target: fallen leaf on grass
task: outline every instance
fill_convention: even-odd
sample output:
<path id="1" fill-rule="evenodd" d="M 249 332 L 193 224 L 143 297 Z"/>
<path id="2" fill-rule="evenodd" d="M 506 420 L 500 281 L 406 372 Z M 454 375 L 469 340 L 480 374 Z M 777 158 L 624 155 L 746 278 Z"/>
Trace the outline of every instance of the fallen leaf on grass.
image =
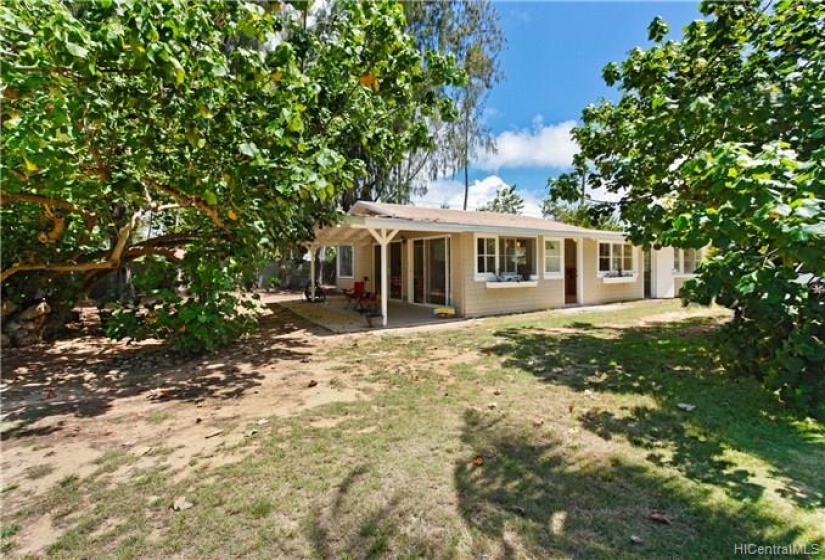
<path id="1" fill-rule="evenodd" d="M 480 466 L 484 464 L 484 460 L 482 456 L 478 455 L 473 458 L 473 463 Z"/>
<path id="2" fill-rule="evenodd" d="M 310 380 L 308 384 L 308 388 L 312 388 L 317 386 L 318 385 L 318 381 L 313 379 L 314 380 Z"/>
<path id="3" fill-rule="evenodd" d="M 649 519 L 658 523 L 663 524 L 668 524 L 668 525 L 672 523 L 672 519 L 667 514 L 660 512 L 653 512 L 649 515 Z"/>
<path id="4" fill-rule="evenodd" d="M 631 535 L 630 537 L 630 541 L 635 544 L 641 544 L 644 542 L 643 541 L 640 536 L 635 535 Z"/>
<path id="5" fill-rule="evenodd" d="M 172 508 L 177 511 L 182 511 L 193 507 L 193 505 L 185 496 L 181 496 L 176 498 L 173 504 Z"/>
<path id="6" fill-rule="evenodd" d="M 680 409 L 686 412 L 691 412 L 696 409 L 696 405 L 694 405 L 686 403 L 678 403 L 677 406 Z"/>

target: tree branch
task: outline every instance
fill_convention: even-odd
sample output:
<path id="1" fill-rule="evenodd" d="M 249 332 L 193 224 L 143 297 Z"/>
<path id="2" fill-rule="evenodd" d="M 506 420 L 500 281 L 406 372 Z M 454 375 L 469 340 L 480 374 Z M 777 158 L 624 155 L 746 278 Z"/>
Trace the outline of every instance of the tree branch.
<path id="1" fill-rule="evenodd" d="M 110 254 L 106 260 L 81 263 L 17 263 L 0 272 L 0 282 L 4 282 L 13 275 L 20 272 L 33 271 L 76 272 L 82 272 L 103 269 L 113 269 L 120 266 L 127 242 L 133 231 L 142 212 L 134 213 L 130 221 L 119 230 L 117 241 Z"/>
<path id="2" fill-rule="evenodd" d="M 147 179 L 147 183 L 154 188 L 170 196 L 182 205 L 194 207 L 210 217 L 212 220 L 220 229 L 225 230 L 227 229 L 223 220 L 218 214 L 217 210 L 208 204 L 200 197 L 188 195 L 152 179 Z"/>
<path id="3" fill-rule="evenodd" d="M 67 202 L 53 199 L 44 196 L 32 194 L 12 194 L 0 193 L 0 206 L 11 204 L 18 202 L 27 202 L 37 204 L 46 207 L 58 208 L 84 216 L 87 228 L 91 230 L 97 222 L 97 216 L 92 212 L 85 210 Z"/>

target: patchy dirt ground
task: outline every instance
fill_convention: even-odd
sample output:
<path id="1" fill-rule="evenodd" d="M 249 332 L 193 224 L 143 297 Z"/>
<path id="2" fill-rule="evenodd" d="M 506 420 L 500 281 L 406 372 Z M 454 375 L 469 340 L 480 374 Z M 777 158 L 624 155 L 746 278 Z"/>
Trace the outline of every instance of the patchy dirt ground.
<path id="1" fill-rule="evenodd" d="M 193 464 L 217 466 L 242 459 L 251 449 L 237 450 L 238 444 L 274 417 L 284 417 L 332 402 L 345 402 L 368 398 L 360 389 L 336 385 L 336 364 L 326 357 L 322 362 L 314 357 L 319 349 L 347 342 L 346 337 L 329 338 L 329 332 L 272 303 L 263 318 L 259 335 L 213 357 L 186 360 L 167 354 L 158 340 L 127 344 L 91 336 L 6 352 L 2 361 L 2 457 L 3 507 L 15 509 L 70 477 L 85 478 L 105 469 L 113 484 L 154 463 L 183 474 Z M 46 546 L 55 535 L 47 519 L 24 530 L 18 540 L 26 545 L 17 552 L 23 555 Z"/>
<path id="2" fill-rule="evenodd" d="M 739 512 L 741 479 L 721 474 L 710 482 L 692 472 L 692 465 L 723 456 L 754 441 L 735 432 L 748 422 L 728 419 L 730 414 L 760 419 L 767 434 L 778 428 L 753 411 L 732 410 L 712 374 L 717 366 L 697 350 L 724 311 L 681 309 L 677 302 L 642 302 L 432 325 L 419 328 L 334 335 L 278 305 L 279 297 L 270 297 L 258 336 L 204 359 L 183 359 L 167 354 L 159 340 L 128 345 L 88 336 L 2 355 L 2 554 L 15 557 L 223 558 L 228 557 L 510 557 L 570 557 L 623 557 L 629 531 L 644 536 L 649 558 L 673 556 L 673 544 L 702 533 L 709 549 L 687 557 L 721 557 L 720 541 L 745 534 L 757 541 L 781 524 L 796 524 L 810 535 L 818 517 L 794 504 L 820 501 L 814 445 L 807 440 L 786 442 L 789 454 L 808 456 L 783 475 L 808 494 L 782 497 L 789 485 L 772 480 L 762 492 L 771 500 L 750 512 Z M 682 413 L 674 404 L 683 401 L 703 404 L 690 417 L 701 435 L 732 429 L 718 446 L 680 430 Z M 704 488 L 676 497 L 667 481 L 677 476 L 714 491 L 726 515 L 697 498 Z M 685 524 L 649 532 L 645 521 L 649 504 L 690 518 Z M 648 447 L 633 445 L 644 425 L 658 435 L 667 465 L 650 464 Z M 733 458 L 755 472 L 752 480 L 769 479 L 759 448 Z M 769 518 L 775 502 L 787 509 L 786 519 Z M 623 480 L 629 487 L 615 490 L 613 480 Z"/>

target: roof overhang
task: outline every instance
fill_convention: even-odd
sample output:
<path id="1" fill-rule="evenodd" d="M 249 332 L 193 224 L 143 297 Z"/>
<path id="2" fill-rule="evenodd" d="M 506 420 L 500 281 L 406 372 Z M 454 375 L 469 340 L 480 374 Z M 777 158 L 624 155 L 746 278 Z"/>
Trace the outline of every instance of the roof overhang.
<path id="1" fill-rule="evenodd" d="M 319 245 L 354 244 L 371 240 L 370 229 L 377 230 L 381 229 L 441 233 L 471 233 L 514 236 L 543 236 L 563 238 L 603 240 L 608 241 L 622 241 L 626 238 L 623 233 L 597 230 L 586 230 L 582 229 L 572 230 L 549 228 L 525 228 L 509 226 L 498 226 L 422 221 L 379 216 L 345 215 L 337 225 L 316 230 L 316 237 L 314 244 Z"/>

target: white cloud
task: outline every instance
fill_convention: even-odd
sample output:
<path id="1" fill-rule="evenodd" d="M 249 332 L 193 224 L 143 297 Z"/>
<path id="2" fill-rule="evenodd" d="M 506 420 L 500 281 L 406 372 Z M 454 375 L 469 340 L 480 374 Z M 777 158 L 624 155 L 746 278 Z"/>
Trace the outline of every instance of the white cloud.
<path id="1" fill-rule="evenodd" d="M 448 178 L 442 178 L 429 182 L 427 194 L 422 197 L 414 198 L 413 203 L 420 206 L 439 207 L 445 204 L 452 209 L 463 209 L 464 185 L 462 181 Z M 511 186 L 498 176 L 491 175 L 481 180 L 477 180 L 469 185 L 468 202 L 468 210 L 474 210 L 493 199 L 497 191 L 502 187 Z M 531 191 L 516 189 L 525 202 L 523 215 L 541 216 L 540 201 Z"/>
<path id="2" fill-rule="evenodd" d="M 497 151 L 484 153 L 475 163 L 477 167 L 489 171 L 494 171 L 502 168 L 525 167 L 542 167 L 565 168 L 572 164 L 573 156 L 578 152 L 578 147 L 571 135 L 571 131 L 576 121 L 565 121 L 557 124 L 545 125 L 541 115 L 537 115 L 533 120 L 531 128 L 500 133 L 496 138 Z"/>

